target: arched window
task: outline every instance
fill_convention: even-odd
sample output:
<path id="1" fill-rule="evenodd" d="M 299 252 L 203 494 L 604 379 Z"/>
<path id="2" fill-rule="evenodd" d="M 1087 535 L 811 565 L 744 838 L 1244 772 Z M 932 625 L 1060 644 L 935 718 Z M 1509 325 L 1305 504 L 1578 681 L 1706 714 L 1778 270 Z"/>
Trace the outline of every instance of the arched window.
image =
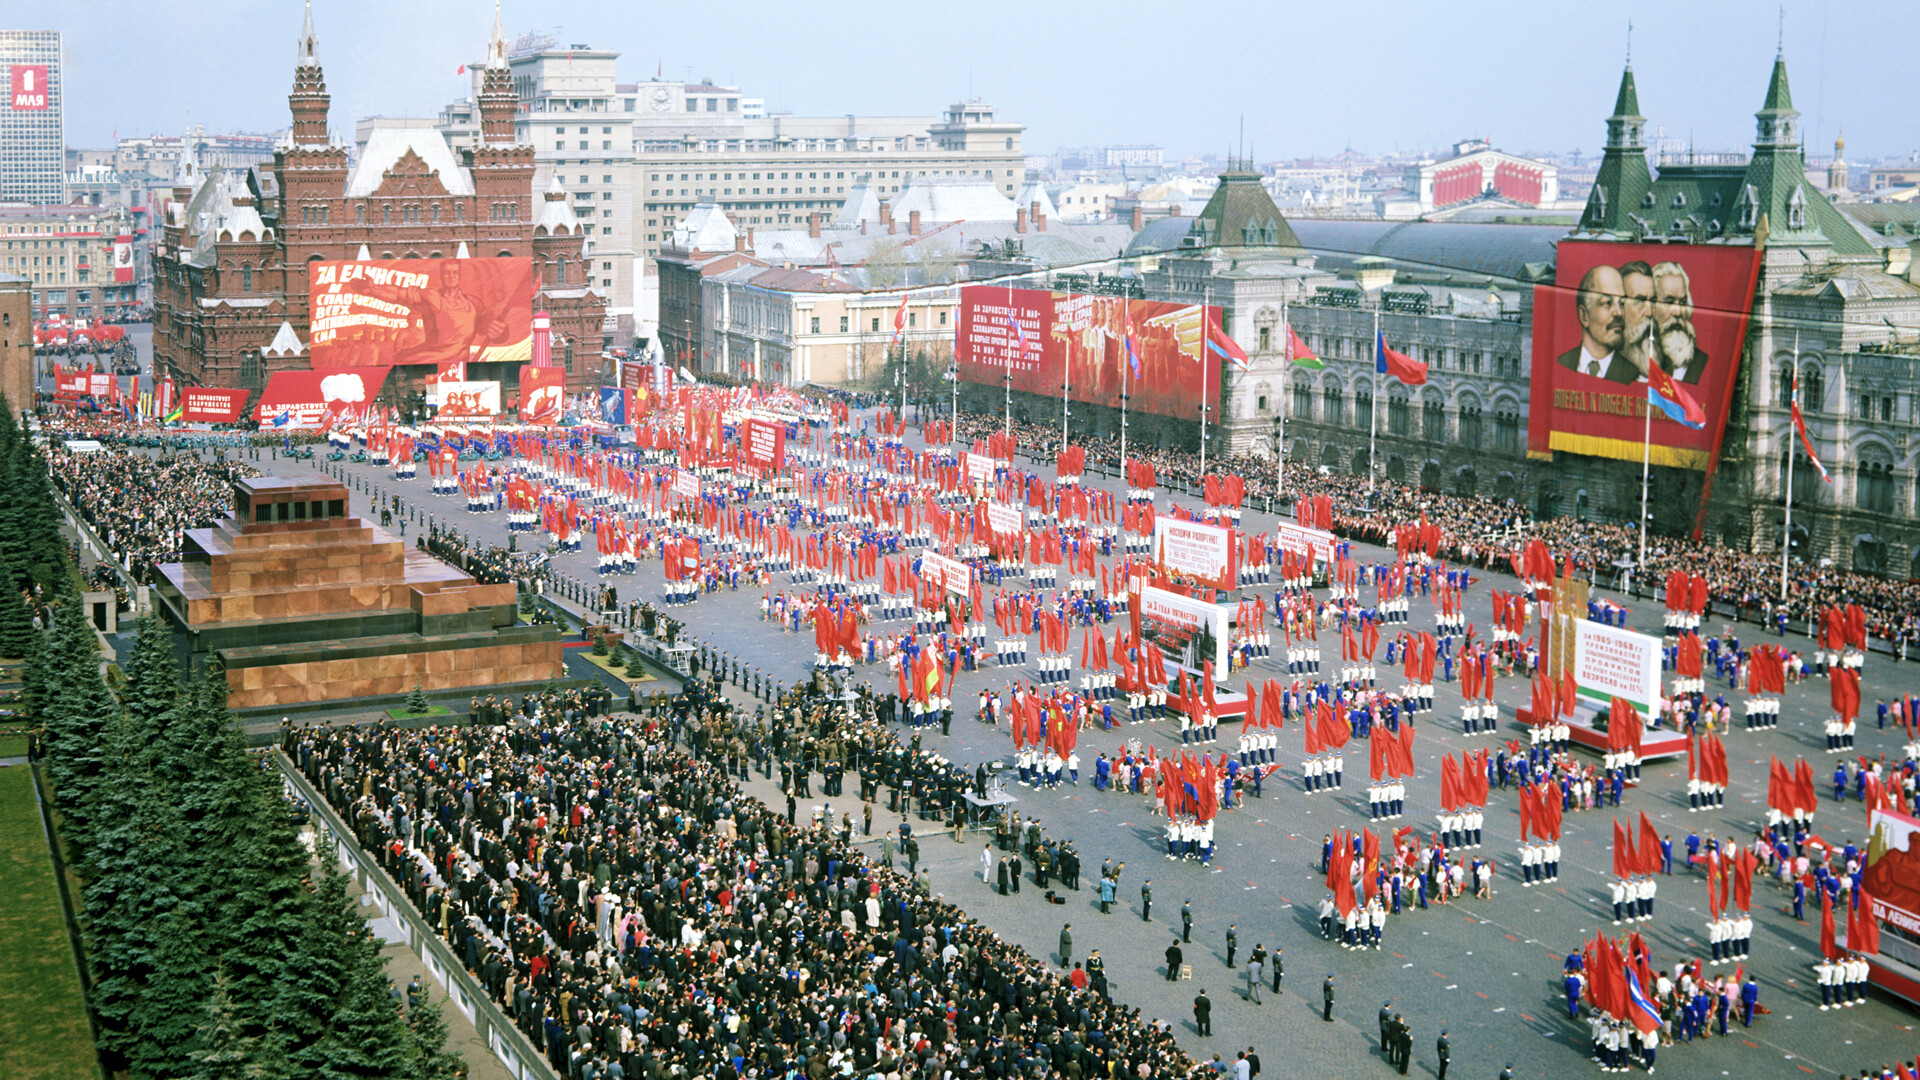
<path id="1" fill-rule="evenodd" d="M 392 206 L 389 204 L 382 207 L 383 215 L 383 224 L 392 224 Z"/>
<path id="2" fill-rule="evenodd" d="M 555 265 L 555 280 L 557 284 L 565 284 L 567 280 L 567 261 L 564 257 L 556 260 Z"/>
<path id="3" fill-rule="evenodd" d="M 242 291 L 250 294 L 253 290 L 253 269 L 250 264 L 243 263 L 241 269 Z"/>
<path id="4" fill-rule="evenodd" d="M 1371 429 L 1373 422 L 1373 402 L 1370 388 L 1364 384 L 1356 389 L 1354 417 L 1354 423 L 1356 430 L 1363 429 Z"/>
<path id="5" fill-rule="evenodd" d="M 460 203 L 454 204 L 454 220 L 456 224 L 464 223 L 464 204 Z"/>
<path id="6" fill-rule="evenodd" d="M 1345 414 L 1342 388 L 1329 384 L 1323 390 L 1322 422 L 1332 425 L 1338 425 L 1344 422 Z"/>
<path id="7" fill-rule="evenodd" d="M 1822 369 L 1817 365 L 1806 368 L 1801 381 L 1801 405 L 1804 412 L 1824 412 L 1824 383 Z"/>
<path id="8" fill-rule="evenodd" d="M 1856 505 L 1863 511 L 1881 514 L 1892 514 L 1894 507 L 1894 489 L 1893 466 L 1888 460 L 1867 458 L 1861 461 L 1856 470 Z"/>
<path id="9" fill-rule="evenodd" d="M 356 223 L 362 225 L 366 224 L 366 207 L 364 203 L 357 205 L 355 209 Z"/>
<path id="10" fill-rule="evenodd" d="M 1469 450 L 1479 450 L 1482 444 L 1482 415 L 1480 407 L 1476 405 L 1462 405 L 1459 411 L 1458 426 L 1458 445 Z"/>
<path id="11" fill-rule="evenodd" d="M 1391 434 L 1398 436 L 1408 436 L 1411 431 L 1411 410 L 1409 402 L 1406 398 L 1398 396 L 1390 396 L 1388 407 L 1388 427 Z"/>
<path id="12" fill-rule="evenodd" d="M 1430 442 L 1443 442 L 1445 438 L 1445 409 L 1444 402 L 1436 397 L 1424 401 L 1422 426 L 1424 439 Z"/>
<path id="13" fill-rule="evenodd" d="M 441 208 L 440 204 L 436 203 L 431 206 L 431 219 L 433 223 L 438 224 L 440 220 Z"/>

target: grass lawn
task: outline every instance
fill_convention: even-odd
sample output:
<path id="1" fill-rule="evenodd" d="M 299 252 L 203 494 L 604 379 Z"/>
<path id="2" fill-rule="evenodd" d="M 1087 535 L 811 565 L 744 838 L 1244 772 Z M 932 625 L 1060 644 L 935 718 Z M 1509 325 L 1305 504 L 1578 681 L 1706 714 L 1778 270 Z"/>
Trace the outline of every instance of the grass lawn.
<path id="1" fill-rule="evenodd" d="M 626 668 L 612 668 L 608 662 L 611 657 L 594 655 L 588 648 L 579 650 L 578 654 L 594 665 L 631 685 L 655 681 L 655 677 L 646 673 L 644 666 L 635 656 Z"/>
<path id="2" fill-rule="evenodd" d="M 28 739 L 25 735 L 19 736 L 0 736 L 0 758 L 13 757 L 24 757 L 27 752 Z"/>
<path id="3" fill-rule="evenodd" d="M 97 1060 L 53 872 L 53 868 L 28 769 L 22 766 L 0 768 L 0 882 L 5 882 L 6 903 L 0 905 L 0 969 L 9 975 L 0 981 L 0 1076 L 29 1080 L 98 1076 Z"/>
<path id="4" fill-rule="evenodd" d="M 403 707 L 399 708 L 386 710 L 386 715 L 391 719 L 398 720 L 451 715 L 453 710 L 446 706 L 434 705 L 424 712 L 411 712 Z"/>

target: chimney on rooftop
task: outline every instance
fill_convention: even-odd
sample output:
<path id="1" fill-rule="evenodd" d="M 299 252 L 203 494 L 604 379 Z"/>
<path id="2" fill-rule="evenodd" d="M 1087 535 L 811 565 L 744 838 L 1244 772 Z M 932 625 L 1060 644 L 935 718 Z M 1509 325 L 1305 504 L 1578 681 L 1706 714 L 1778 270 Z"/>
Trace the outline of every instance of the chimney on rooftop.
<path id="1" fill-rule="evenodd" d="M 1016 214 L 1015 227 L 1016 233 L 1025 233 L 1027 229 L 1027 217 L 1028 211 L 1024 208 L 1016 208 Z"/>
<path id="2" fill-rule="evenodd" d="M 1046 232 L 1047 218 L 1045 214 L 1036 211 L 1034 215 L 1035 227 L 1036 231 L 1041 232 Z"/>
<path id="3" fill-rule="evenodd" d="M 882 199 L 879 203 L 879 217 L 881 222 L 891 226 L 893 219 L 890 201 Z"/>
<path id="4" fill-rule="evenodd" d="M 820 215 L 817 212 L 808 214 L 808 231 L 809 237 L 817 239 L 821 236 Z"/>
<path id="5" fill-rule="evenodd" d="M 1137 232 L 1143 228 L 1143 209 L 1137 202 L 1132 208 L 1130 224 L 1131 229 Z"/>
<path id="6" fill-rule="evenodd" d="M 737 253 L 743 253 L 747 251 L 747 240 L 745 234 L 737 233 L 736 236 L 734 250 Z"/>
<path id="7" fill-rule="evenodd" d="M 921 214 L 919 210 L 911 210 L 909 218 L 909 234 L 917 236 L 921 233 Z"/>
<path id="8" fill-rule="evenodd" d="M 746 232 L 747 240 L 747 246 L 750 251 L 755 249 L 754 238 L 755 229 L 749 227 Z"/>
<path id="9" fill-rule="evenodd" d="M 1169 216 L 1174 217 L 1182 216 L 1183 207 L 1179 204 L 1172 204 L 1169 208 Z"/>

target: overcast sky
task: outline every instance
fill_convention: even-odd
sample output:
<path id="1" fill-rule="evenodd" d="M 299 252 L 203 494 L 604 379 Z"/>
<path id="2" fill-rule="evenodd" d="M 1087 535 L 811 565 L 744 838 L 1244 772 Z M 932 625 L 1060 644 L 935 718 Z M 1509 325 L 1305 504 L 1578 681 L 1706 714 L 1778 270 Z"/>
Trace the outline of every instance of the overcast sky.
<path id="1" fill-rule="evenodd" d="M 1029 153 L 1067 145 L 1154 143 L 1176 156 L 1229 149 L 1244 115 L 1246 140 L 1260 161 L 1338 152 L 1431 149 L 1474 135 L 1513 151 L 1598 150 L 1633 22 L 1633 64 L 1650 131 L 1661 126 L 1704 150 L 1746 149 L 1776 51 L 1777 11 L 1764 3 L 1700 0 L 1639 5 L 1600 0 L 1522 4 L 1460 0 L 1392 3 L 1352 0 L 1172 4 L 1114 0 L 1042 4 L 981 0 L 962 5 L 836 0 L 828 3 L 660 4 L 615 0 L 505 1 L 507 36 L 531 30 L 621 53 L 621 80 L 713 78 L 796 114 L 932 114 L 970 94 L 994 102 L 1003 117 L 1026 123 Z M 68 145 L 104 148 L 115 135 L 181 131 L 189 118 L 213 131 L 284 128 L 300 0 L 10 0 L 0 23 L 65 31 Z M 1910 93 L 1912 0 L 1798 4 L 1785 15 L 1785 52 L 1811 155 L 1825 156 L 1842 128 L 1854 162 L 1920 150 L 1920 108 Z M 350 139 L 354 120 L 370 115 L 427 116 L 468 89 L 456 68 L 482 55 L 494 8 L 490 0 L 315 0 L 315 16 L 336 133 Z"/>

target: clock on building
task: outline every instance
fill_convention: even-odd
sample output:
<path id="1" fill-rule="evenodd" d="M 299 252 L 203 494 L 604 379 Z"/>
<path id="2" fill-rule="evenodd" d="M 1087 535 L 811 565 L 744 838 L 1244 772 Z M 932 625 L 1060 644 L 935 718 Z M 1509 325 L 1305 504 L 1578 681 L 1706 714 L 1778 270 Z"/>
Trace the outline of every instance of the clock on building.
<path id="1" fill-rule="evenodd" d="M 666 87 L 658 87 L 652 91 L 649 97 L 649 107 L 654 111 L 664 112 L 669 109 L 671 102 L 671 93 Z"/>

